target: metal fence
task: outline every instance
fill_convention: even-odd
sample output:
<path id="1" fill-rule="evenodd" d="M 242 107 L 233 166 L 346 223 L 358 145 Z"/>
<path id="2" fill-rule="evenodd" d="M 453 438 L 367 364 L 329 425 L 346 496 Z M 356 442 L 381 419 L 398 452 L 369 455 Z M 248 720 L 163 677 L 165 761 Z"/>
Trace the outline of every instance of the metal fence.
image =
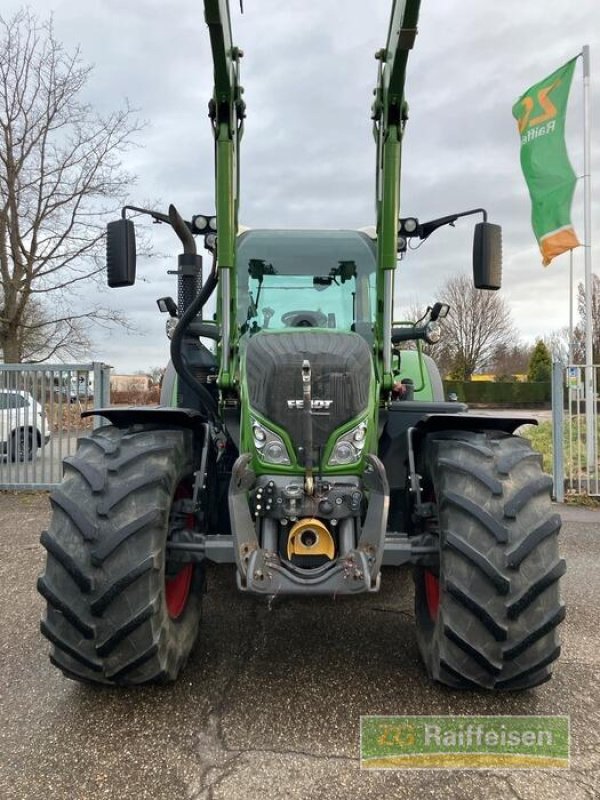
<path id="1" fill-rule="evenodd" d="M 592 366 L 592 379 L 589 385 L 592 398 L 590 418 L 586 418 L 586 367 L 579 365 L 571 365 L 565 368 L 562 364 L 555 363 L 553 367 L 552 387 L 553 435 L 553 472 L 555 496 L 558 502 L 562 502 L 566 495 L 577 495 L 600 496 L 600 444 L 599 411 L 600 399 L 598 393 L 598 387 L 600 383 L 600 365 Z M 592 434 L 588 438 L 588 427 Z"/>
<path id="2" fill-rule="evenodd" d="M 102 423 L 99 418 L 80 419 L 81 411 L 110 404 L 110 367 L 102 363 L 96 362 L 85 364 L 68 364 L 52 365 L 0 364 L 0 489 L 51 488 L 62 480 L 62 459 L 75 452 L 78 438 L 82 433 Z"/>

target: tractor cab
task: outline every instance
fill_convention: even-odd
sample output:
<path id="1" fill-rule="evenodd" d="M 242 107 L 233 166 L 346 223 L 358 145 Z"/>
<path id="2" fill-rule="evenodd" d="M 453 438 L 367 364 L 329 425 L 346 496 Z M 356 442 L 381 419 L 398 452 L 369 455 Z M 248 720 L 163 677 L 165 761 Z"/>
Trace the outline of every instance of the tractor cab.
<path id="1" fill-rule="evenodd" d="M 373 343 L 376 302 L 376 254 L 374 242 L 364 233 L 356 231 L 296 230 L 250 230 L 239 235 L 237 250 L 237 332 L 240 337 L 253 335 L 262 331 L 289 331 L 296 328 L 315 328 L 341 332 L 357 332 L 369 342 Z"/>

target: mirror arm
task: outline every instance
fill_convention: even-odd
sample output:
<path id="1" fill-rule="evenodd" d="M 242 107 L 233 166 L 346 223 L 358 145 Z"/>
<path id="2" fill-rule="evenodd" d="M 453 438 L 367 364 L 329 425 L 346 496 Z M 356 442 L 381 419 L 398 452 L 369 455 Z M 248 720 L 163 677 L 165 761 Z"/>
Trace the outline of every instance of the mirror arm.
<path id="1" fill-rule="evenodd" d="M 433 220 L 419 225 L 418 231 L 418 235 L 421 240 L 425 240 L 427 238 L 436 230 L 440 227 L 447 225 L 451 225 L 459 219 L 463 217 L 481 213 L 483 216 L 483 221 L 487 222 L 488 215 L 486 210 L 482 208 L 477 208 Z"/>
<path id="2" fill-rule="evenodd" d="M 170 224 L 169 216 L 153 210 L 143 208 L 130 205 L 124 205 L 121 212 L 121 216 L 124 220 L 126 217 L 126 211 L 128 210 L 147 215 L 151 216 L 155 221 L 160 223 L 163 222 Z"/>
<path id="3" fill-rule="evenodd" d="M 128 205 L 122 206 L 121 215 L 123 219 L 127 218 L 126 211 L 132 211 L 151 216 L 155 222 L 162 223 L 167 223 L 171 226 L 183 245 L 184 253 L 195 254 L 197 251 L 195 242 L 191 230 L 191 225 L 183 219 L 174 206 L 171 203 L 168 215 L 149 209 Z"/>

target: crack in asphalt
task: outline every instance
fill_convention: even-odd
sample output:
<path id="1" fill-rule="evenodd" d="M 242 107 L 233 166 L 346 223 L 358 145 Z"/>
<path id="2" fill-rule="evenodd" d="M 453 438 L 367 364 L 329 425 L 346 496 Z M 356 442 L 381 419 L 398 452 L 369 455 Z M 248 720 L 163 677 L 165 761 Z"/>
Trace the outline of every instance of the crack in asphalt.
<path id="1" fill-rule="evenodd" d="M 250 608 L 250 621 L 245 617 L 238 617 L 239 644 L 235 648 L 235 654 L 229 665 L 232 670 L 220 688 L 215 702 L 212 707 L 207 720 L 206 727 L 199 735 L 196 750 L 203 767 L 200 774 L 198 787 L 192 790 L 189 800 L 211 800 L 216 787 L 236 768 L 227 766 L 238 758 L 238 751 L 231 750 L 226 746 L 222 720 L 234 685 L 241 675 L 242 667 L 246 667 L 256 649 L 255 644 L 257 623 L 264 629 L 264 622 L 259 617 L 260 606 Z"/>
<path id="2" fill-rule="evenodd" d="M 250 610 L 251 620 L 246 617 L 239 619 L 240 635 L 239 646 L 235 648 L 235 656 L 229 666 L 234 668 L 219 690 L 218 697 L 209 714 L 205 728 L 198 735 L 198 742 L 194 748 L 201 763 L 201 772 L 196 786 L 190 789 L 189 800 L 213 800 L 216 792 L 223 782 L 239 768 L 249 756 L 277 756 L 309 759 L 317 761 L 336 761 L 346 763 L 357 763 L 357 758 L 328 754 L 321 755 L 303 750 L 262 747 L 253 747 L 231 748 L 226 744 L 226 736 L 223 727 L 223 719 L 228 707 L 230 698 L 235 696 L 233 688 L 250 661 L 258 650 L 257 642 L 266 640 L 269 609 L 258 605 Z"/>
<path id="3" fill-rule="evenodd" d="M 227 748 L 222 742 L 217 742 L 218 748 L 218 758 L 221 763 L 213 763 L 206 767 L 201 778 L 202 784 L 190 796 L 189 800 L 214 800 L 215 793 L 227 778 L 234 774 L 237 769 L 242 766 L 246 756 L 277 756 L 306 759 L 308 760 L 357 764 L 357 759 L 345 756 L 327 754 L 321 755 L 305 751 L 292 749 L 287 750 L 267 747 L 234 749 Z"/>
<path id="4" fill-rule="evenodd" d="M 501 776 L 501 780 L 508 788 L 511 793 L 512 797 L 516 800 L 526 800 L 517 790 L 513 784 L 510 778 L 506 776 Z"/>

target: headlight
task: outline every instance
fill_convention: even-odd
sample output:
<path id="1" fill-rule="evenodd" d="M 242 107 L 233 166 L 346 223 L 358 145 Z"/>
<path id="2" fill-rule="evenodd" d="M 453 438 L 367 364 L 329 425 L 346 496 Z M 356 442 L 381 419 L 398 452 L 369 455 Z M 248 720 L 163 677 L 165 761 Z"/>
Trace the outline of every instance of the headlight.
<path id="1" fill-rule="evenodd" d="M 166 320 L 166 334 L 169 340 L 171 339 L 175 329 L 179 321 L 177 318 L 170 318 Z"/>
<path id="2" fill-rule="evenodd" d="M 285 444 L 280 436 L 254 419 L 251 421 L 252 436 L 254 445 L 260 458 L 267 463 L 283 465 L 289 465 L 291 462 Z"/>
<path id="3" fill-rule="evenodd" d="M 425 333 L 425 340 L 430 344 L 434 344 L 439 342 L 441 338 L 441 327 L 437 322 L 433 321 L 429 321 L 426 326 Z"/>
<path id="4" fill-rule="evenodd" d="M 267 437 L 265 429 L 258 423 L 254 422 L 253 427 L 252 427 L 255 446 L 258 448 L 264 447 Z"/>
<path id="5" fill-rule="evenodd" d="M 328 461 L 329 466 L 349 465 L 359 461 L 365 446 L 367 430 L 367 423 L 364 421 L 358 425 L 345 433 L 337 439 Z"/>

